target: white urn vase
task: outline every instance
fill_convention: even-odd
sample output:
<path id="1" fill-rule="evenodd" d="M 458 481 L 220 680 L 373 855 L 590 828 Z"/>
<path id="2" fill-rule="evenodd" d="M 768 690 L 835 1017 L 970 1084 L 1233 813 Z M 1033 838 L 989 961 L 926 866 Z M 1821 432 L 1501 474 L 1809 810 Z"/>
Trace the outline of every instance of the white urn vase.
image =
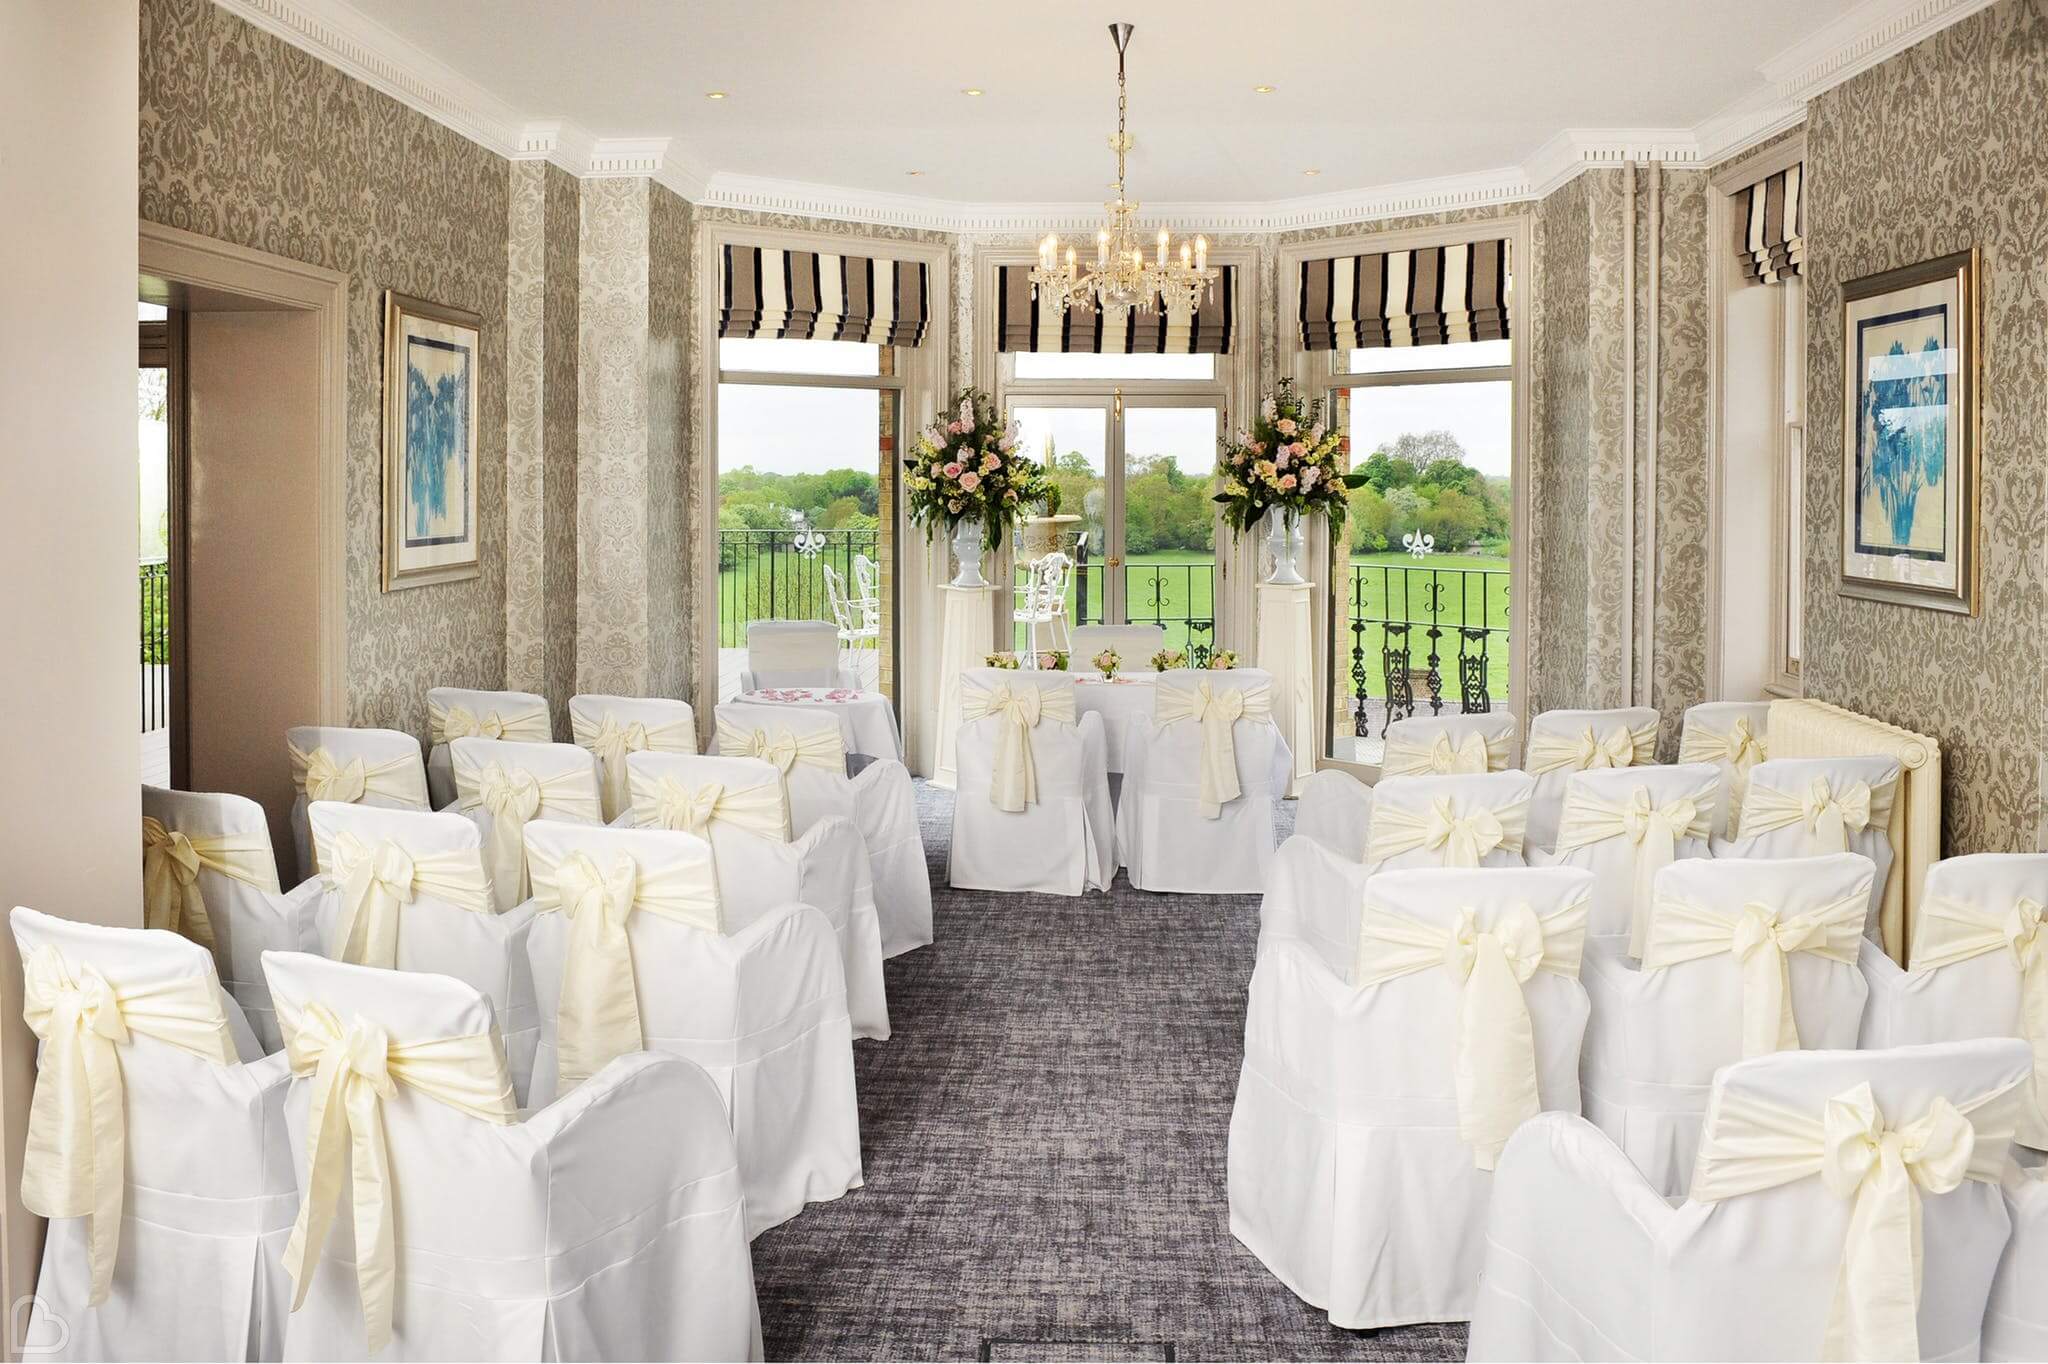
<path id="1" fill-rule="evenodd" d="M 1306 581 L 1301 574 L 1298 563 L 1306 543 L 1298 512 L 1275 507 L 1265 515 L 1268 554 L 1272 560 L 1272 567 L 1264 581 L 1268 585 L 1304 585 Z"/>
<path id="2" fill-rule="evenodd" d="M 984 552 L 984 527 L 978 519 L 964 518 L 955 525 L 952 538 L 952 551 L 957 563 L 956 573 L 949 585 L 956 588 L 981 588 L 991 586 L 981 571 Z"/>

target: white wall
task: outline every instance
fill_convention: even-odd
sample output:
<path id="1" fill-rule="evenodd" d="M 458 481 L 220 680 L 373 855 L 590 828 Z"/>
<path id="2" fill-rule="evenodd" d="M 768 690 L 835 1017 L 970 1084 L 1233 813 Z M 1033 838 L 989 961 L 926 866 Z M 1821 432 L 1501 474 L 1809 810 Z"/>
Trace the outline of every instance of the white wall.
<path id="1" fill-rule="evenodd" d="M 9 0 L 0 7 L 0 126 L 17 131 L 0 157 L 0 435 L 0 771 L 0 909 L 23 903 L 78 919 L 140 923 L 138 691 L 135 527 L 139 494 L 135 411 L 137 243 L 138 14 L 136 0 Z M 0 1235 L 0 1302 L 10 1305 L 32 1290 L 40 1228 L 18 1204 L 19 1163 L 33 1078 L 33 1042 L 21 1018 L 20 974 L 10 935 L 0 936 L 0 1104 L 6 1115 L 0 1182 L 5 1191 L 4 1235 Z"/>

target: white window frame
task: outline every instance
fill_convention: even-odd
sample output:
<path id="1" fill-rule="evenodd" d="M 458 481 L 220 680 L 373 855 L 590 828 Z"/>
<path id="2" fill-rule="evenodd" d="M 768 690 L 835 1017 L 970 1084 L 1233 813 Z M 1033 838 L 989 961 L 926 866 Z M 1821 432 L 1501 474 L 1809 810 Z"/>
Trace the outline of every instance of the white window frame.
<path id="1" fill-rule="evenodd" d="M 1279 253 L 1277 282 L 1284 372 L 1290 373 L 1302 393 L 1331 401 L 1338 389 L 1507 380 L 1512 384 L 1509 669 L 1509 696 L 1495 707 L 1513 714 L 1526 733 L 1529 685 L 1529 562 L 1531 555 L 1529 444 L 1531 426 L 1529 301 L 1533 280 L 1532 215 L 1523 211 L 1488 219 L 1436 226 L 1377 231 L 1285 245 Z M 1509 365 L 1453 370 L 1414 370 L 1367 374 L 1349 373 L 1350 347 L 1311 353 L 1299 346 L 1299 290 L 1292 286 L 1305 261 L 1507 239 L 1513 288 L 1508 298 L 1511 357 Z M 1313 617 L 1318 680 L 1315 745 L 1317 766 L 1345 770 L 1367 781 L 1378 780 L 1378 765 L 1331 757 L 1328 728 L 1335 712 L 1337 668 L 1333 639 L 1338 598 L 1332 579 L 1339 561 L 1324 524 L 1314 522 L 1309 536 L 1308 562 L 1318 566 Z"/>

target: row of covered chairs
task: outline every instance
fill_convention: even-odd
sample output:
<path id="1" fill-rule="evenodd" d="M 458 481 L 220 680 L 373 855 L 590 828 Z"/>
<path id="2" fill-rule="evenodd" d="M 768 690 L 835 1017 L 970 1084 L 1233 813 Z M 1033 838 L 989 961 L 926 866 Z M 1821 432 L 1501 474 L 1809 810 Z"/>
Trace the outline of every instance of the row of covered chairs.
<path id="1" fill-rule="evenodd" d="M 1272 678 L 1261 669 L 1175 670 L 1156 675 L 1152 720 L 1125 735 L 1121 788 L 1113 803 L 1101 714 L 1077 711 L 1074 677 L 1064 672 L 978 668 L 961 674 L 962 705 L 949 877 L 953 887 L 1073 895 L 1108 886 L 1121 865 L 1136 889 L 1194 893 L 1258 892 L 1275 851 L 1275 806 L 1287 796 L 1292 756 L 1273 719 Z"/>

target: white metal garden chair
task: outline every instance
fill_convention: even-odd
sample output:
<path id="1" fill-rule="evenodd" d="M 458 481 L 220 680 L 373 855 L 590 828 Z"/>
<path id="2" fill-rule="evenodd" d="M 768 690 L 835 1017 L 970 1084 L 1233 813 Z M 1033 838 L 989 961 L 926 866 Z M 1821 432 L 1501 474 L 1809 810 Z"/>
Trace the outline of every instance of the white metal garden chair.
<path id="1" fill-rule="evenodd" d="M 1014 589 L 1013 622 L 1027 627 L 1026 650 L 1034 654 L 1039 651 L 1041 626 L 1049 648 L 1071 650 L 1072 641 L 1068 626 L 1065 601 L 1067 586 L 1073 572 L 1073 562 L 1064 552 L 1052 551 L 1026 565 L 1026 584 Z"/>
<path id="2" fill-rule="evenodd" d="M 862 592 L 857 595 L 849 595 L 844 577 L 830 564 L 822 565 L 829 604 L 837 630 L 841 651 L 851 651 L 869 643 L 878 643 L 880 630 L 879 601 Z"/>

